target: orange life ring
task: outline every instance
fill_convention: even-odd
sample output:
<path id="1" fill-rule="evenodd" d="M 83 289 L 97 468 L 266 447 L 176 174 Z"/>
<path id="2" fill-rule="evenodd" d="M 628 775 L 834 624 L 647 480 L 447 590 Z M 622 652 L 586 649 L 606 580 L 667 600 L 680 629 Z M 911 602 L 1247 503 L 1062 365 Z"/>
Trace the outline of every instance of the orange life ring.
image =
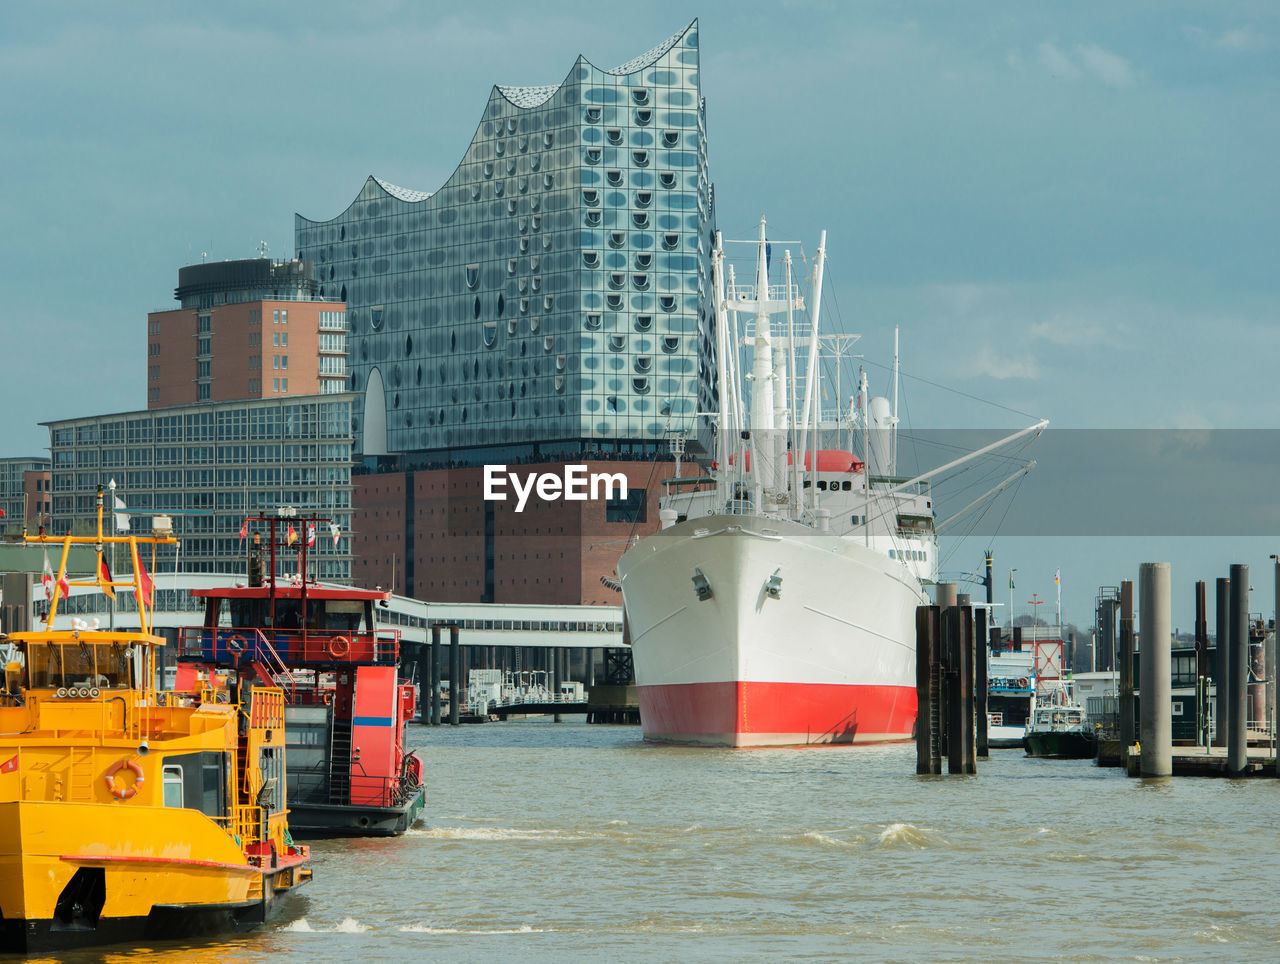
<path id="1" fill-rule="evenodd" d="M 134 797 L 144 782 L 144 774 L 142 766 L 134 759 L 123 759 L 115 762 L 108 768 L 105 778 L 106 789 L 115 799 L 126 800 Z M 135 775 L 134 784 L 128 788 L 115 786 L 115 775 L 124 768 L 128 768 Z"/>
<path id="2" fill-rule="evenodd" d="M 331 656 L 338 659 L 344 658 L 349 654 L 351 646 L 350 641 L 346 636 L 338 636 L 329 641 L 328 650 Z"/>
<path id="3" fill-rule="evenodd" d="M 228 650 L 233 653 L 238 654 L 244 651 L 247 645 L 247 641 L 244 636 L 237 634 L 232 636 L 228 639 L 227 646 Z"/>

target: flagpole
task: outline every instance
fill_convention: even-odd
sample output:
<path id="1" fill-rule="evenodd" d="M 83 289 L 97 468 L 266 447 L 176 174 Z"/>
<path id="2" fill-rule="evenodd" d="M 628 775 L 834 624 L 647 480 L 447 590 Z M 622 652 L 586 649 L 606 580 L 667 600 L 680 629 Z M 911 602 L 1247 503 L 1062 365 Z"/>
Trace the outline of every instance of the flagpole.
<path id="1" fill-rule="evenodd" d="M 116 535 L 115 501 L 116 497 L 116 482 L 113 477 L 108 484 L 109 492 L 111 531 L 112 537 Z M 109 629 L 114 631 L 115 627 L 116 603 L 114 591 L 110 597 L 109 616 Z M 113 540 L 110 544 L 110 570 L 113 578 L 116 571 L 115 550 L 115 544 Z"/>

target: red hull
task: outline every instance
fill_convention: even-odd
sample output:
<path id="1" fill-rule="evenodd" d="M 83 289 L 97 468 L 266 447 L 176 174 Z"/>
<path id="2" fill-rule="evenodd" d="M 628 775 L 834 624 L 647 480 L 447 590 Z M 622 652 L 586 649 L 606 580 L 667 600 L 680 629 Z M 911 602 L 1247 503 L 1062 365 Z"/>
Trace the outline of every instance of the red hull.
<path id="1" fill-rule="evenodd" d="M 730 681 L 640 686 L 638 692 L 643 731 L 646 740 L 724 746 L 772 746 L 829 743 L 869 743 L 911 740 L 917 712 L 915 688 L 907 686 Z"/>

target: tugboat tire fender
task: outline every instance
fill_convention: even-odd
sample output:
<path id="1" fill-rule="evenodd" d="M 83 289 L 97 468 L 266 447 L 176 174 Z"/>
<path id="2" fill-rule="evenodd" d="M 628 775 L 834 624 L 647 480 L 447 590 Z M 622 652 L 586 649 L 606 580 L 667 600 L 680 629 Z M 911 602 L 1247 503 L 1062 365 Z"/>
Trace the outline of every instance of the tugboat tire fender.
<path id="1" fill-rule="evenodd" d="M 144 782 L 144 775 L 142 766 L 136 761 L 131 759 L 121 759 L 112 764 L 108 769 L 105 778 L 106 789 L 115 799 L 126 800 L 134 797 Z M 127 767 L 134 775 L 135 779 L 133 785 L 129 787 L 116 787 L 115 782 L 115 775 Z"/>
<path id="2" fill-rule="evenodd" d="M 1029 685 L 1029 679 L 1025 677 L 1020 678 L 1016 681 L 1018 688 L 1026 689 Z"/>
<path id="3" fill-rule="evenodd" d="M 344 636 L 337 636 L 329 642 L 328 649 L 331 656 L 340 659 L 346 657 L 350 651 L 350 640 Z"/>

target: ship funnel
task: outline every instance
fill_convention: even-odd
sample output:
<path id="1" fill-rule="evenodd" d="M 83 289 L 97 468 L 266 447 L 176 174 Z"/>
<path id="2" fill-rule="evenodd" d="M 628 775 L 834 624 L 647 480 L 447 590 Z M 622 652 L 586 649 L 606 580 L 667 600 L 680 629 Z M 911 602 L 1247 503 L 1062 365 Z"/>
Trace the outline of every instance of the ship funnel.
<path id="1" fill-rule="evenodd" d="M 889 401 L 883 397 L 873 397 L 868 404 L 868 475 L 885 476 L 892 474 L 891 455 L 890 457 L 893 420 Z"/>

